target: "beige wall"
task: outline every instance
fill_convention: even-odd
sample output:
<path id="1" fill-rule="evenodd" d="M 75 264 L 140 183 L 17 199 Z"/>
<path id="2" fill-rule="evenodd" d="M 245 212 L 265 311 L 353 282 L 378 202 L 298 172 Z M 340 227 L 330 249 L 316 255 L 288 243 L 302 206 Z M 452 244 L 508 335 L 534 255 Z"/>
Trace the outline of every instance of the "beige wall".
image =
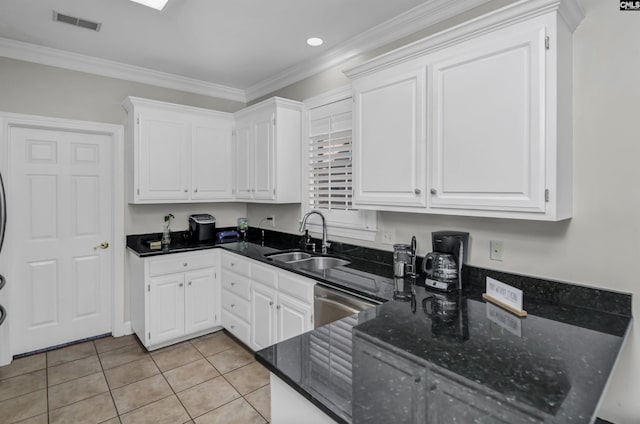
<path id="1" fill-rule="evenodd" d="M 243 103 L 121 80 L 0 57 L 0 111 L 36 115 L 119 124 L 125 125 L 126 113 L 120 102 L 128 96 L 134 96 L 216 110 L 228 112 L 234 112 L 244 107 Z M 240 202 L 229 204 L 183 204 L 166 206 L 144 205 L 127 205 L 125 212 L 125 228 L 127 234 L 132 234 L 162 231 L 164 214 L 172 213 L 177 217 L 172 229 L 186 229 L 188 213 L 212 213 L 218 220 L 218 226 L 226 226 L 235 225 L 235 217 L 246 215 L 246 206 Z"/>
<path id="2" fill-rule="evenodd" d="M 432 230 L 453 229 L 471 231 L 470 261 L 473 265 L 602 287 L 634 294 L 634 311 L 640 310 L 640 265 L 638 243 L 640 232 L 640 192 L 637 188 L 640 170 L 636 163 L 640 153 L 638 138 L 638 104 L 640 86 L 633 80 L 640 72 L 640 30 L 637 14 L 618 11 L 616 1 L 582 0 L 587 16 L 574 35 L 574 219 L 558 223 L 545 223 L 509 220 L 395 213 L 378 213 L 379 234 L 375 242 L 361 244 L 391 250 L 390 246 L 381 244 L 380 232 L 392 230 L 399 241 L 408 241 L 413 233 L 417 236 L 420 255 L 429 251 L 429 235 Z M 0 111 L 41 115 L 123 124 L 126 114 L 119 104 L 123 98 L 130 95 L 232 112 L 242 107 L 240 103 L 7 59 L 0 58 Z M 186 228 L 186 215 L 191 212 L 208 212 L 218 217 L 218 226 L 235 225 L 235 217 L 247 214 L 253 226 L 267 215 L 276 215 L 276 228 L 296 234 L 300 215 L 300 205 L 246 205 L 224 204 L 155 206 L 147 205 L 128 206 L 126 216 L 127 233 L 161 231 L 163 215 L 171 211 L 177 218 L 173 228 L 177 230 Z M 622 354 L 599 415 L 618 424 L 638 424 L 640 418 L 640 330 L 636 324 Z M 301 100 L 348 83 L 341 70 L 372 55 L 368 54 L 271 94 Z M 489 261 L 489 239 L 504 240 L 504 262 Z M 394 46 L 417 39 L 433 31 L 428 29 L 373 53 L 378 54 Z M 506 3 L 510 0 L 493 1 L 490 6 Z"/>
<path id="3" fill-rule="evenodd" d="M 7 112 L 118 124 L 124 125 L 126 120 L 126 112 L 121 105 L 121 101 L 128 96 L 133 96 L 229 112 L 234 112 L 244 107 L 244 103 L 157 87 L 20 61 L 0 57 L 0 111 Z M 190 213 L 210 213 L 216 217 L 218 226 L 235 226 L 237 216 L 246 216 L 246 205 L 242 203 L 208 204 L 140 205 L 125 205 L 125 234 L 161 232 L 163 228 L 163 216 L 172 212 L 176 218 L 172 226 L 172 230 L 183 230 L 188 227 L 187 218 Z M 128 275 L 125 275 L 125 321 L 129 316 L 129 286 Z"/>
<path id="4" fill-rule="evenodd" d="M 394 230 L 399 241 L 408 242 L 413 234 L 417 235 L 419 254 L 430 251 L 429 233 L 434 230 L 446 229 L 465 230 L 471 233 L 470 263 L 479 266 L 634 293 L 634 311 L 640 311 L 640 214 L 640 165 L 640 144 L 638 124 L 640 85 L 635 80 L 640 71 L 640 23 L 637 14 L 618 11 L 618 1 L 586 0 L 582 3 L 588 14 L 574 35 L 574 218 L 565 222 L 547 223 L 496 219 L 455 217 L 398 213 L 378 213 L 378 239 L 372 243 L 358 243 L 389 250 L 390 246 L 381 244 L 380 232 L 384 230 Z M 640 420 L 640 327 L 636 322 L 618 364 L 599 413 L 601 417 L 619 424 L 638 424 Z M 346 79 L 339 74 L 344 64 L 281 90 L 277 93 L 300 101 L 346 83 Z M 300 206 L 284 206 L 248 205 L 248 215 L 251 223 L 275 213 L 277 227 L 288 232 L 297 233 Z M 489 259 L 489 239 L 504 240 L 504 261 L 496 262 Z"/>

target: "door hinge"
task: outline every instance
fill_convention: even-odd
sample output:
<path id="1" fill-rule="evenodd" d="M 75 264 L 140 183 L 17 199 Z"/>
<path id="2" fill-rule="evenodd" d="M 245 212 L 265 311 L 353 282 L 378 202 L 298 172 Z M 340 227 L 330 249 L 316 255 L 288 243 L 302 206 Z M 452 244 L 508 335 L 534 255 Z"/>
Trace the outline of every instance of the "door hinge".
<path id="1" fill-rule="evenodd" d="M 545 189 L 545 202 L 549 202 L 550 197 L 550 193 L 549 189 Z"/>
<path id="2" fill-rule="evenodd" d="M 137 120 L 137 124 L 140 124 L 140 119 L 138 115 Z"/>
<path id="3" fill-rule="evenodd" d="M 273 125 L 276 126 L 276 116 L 274 115 L 273 114 L 272 119 Z"/>
<path id="4" fill-rule="evenodd" d="M 149 331 L 148 336 L 148 338 L 151 339 L 151 334 Z"/>
<path id="5" fill-rule="evenodd" d="M 311 314 L 310 317 L 310 323 L 313 324 L 313 314 Z"/>
<path id="6" fill-rule="evenodd" d="M 140 195 L 140 190 L 138 187 L 137 191 L 137 195 Z"/>
<path id="7" fill-rule="evenodd" d="M 546 50 L 549 50 L 550 48 L 550 38 L 551 37 L 547 36 L 545 38 L 545 46 Z"/>
<path id="8" fill-rule="evenodd" d="M 148 292 L 150 292 L 150 285 L 148 285 Z"/>
<path id="9" fill-rule="evenodd" d="M 214 314 L 214 321 L 217 321 L 217 314 Z"/>

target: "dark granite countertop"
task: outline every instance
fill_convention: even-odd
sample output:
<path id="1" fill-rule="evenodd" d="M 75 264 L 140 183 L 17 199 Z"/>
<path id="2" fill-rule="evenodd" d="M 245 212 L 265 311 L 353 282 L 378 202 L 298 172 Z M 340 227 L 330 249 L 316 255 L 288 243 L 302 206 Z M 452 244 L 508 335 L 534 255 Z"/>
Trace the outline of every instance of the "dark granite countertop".
<path id="1" fill-rule="evenodd" d="M 414 294 L 411 301 L 392 300 L 394 283 L 389 253 L 334 243 L 335 254 L 351 261 L 349 265 L 318 273 L 313 273 L 269 260 L 264 254 L 298 248 L 298 239 L 268 232 L 265 243 L 192 244 L 177 236 L 168 251 L 151 251 L 144 246 L 145 236 L 128 236 L 126 246 L 141 257 L 217 247 L 312 278 L 326 285 L 333 285 L 384 303 L 376 307 L 266 348 L 255 354 L 259 362 L 339 423 L 401 423 L 405 422 L 444 423 L 590 423 L 631 323 L 631 295 L 466 266 L 463 270 L 463 291 L 448 295 L 430 291 L 419 280 L 403 282 Z M 523 289 L 528 317 L 521 319 L 483 300 L 481 296 L 487 275 Z"/>
<path id="2" fill-rule="evenodd" d="M 630 325 L 630 317 L 568 305 L 554 305 L 537 300 L 528 303 L 529 315 L 521 319 L 483 300 L 480 286 L 471 286 L 462 292 L 446 295 L 430 291 L 417 281 L 414 301 L 392 301 L 259 351 L 255 357 L 272 372 L 337 421 L 341 423 L 510 423 L 590 423 Z"/>
<path id="3" fill-rule="evenodd" d="M 172 233 L 172 242 L 168 249 L 149 249 L 147 240 L 160 240 L 161 234 L 131 235 L 127 237 L 127 247 L 139 257 L 149 257 L 215 248 L 220 248 L 292 272 L 311 278 L 325 285 L 336 286 L 375 301 L 382 302 L 393 298 L 392 265 L 368 260 L 353 254 L 354 246 L 345 251 L 340 250 L 337 242 L 335 247 L 338 252 L 332 252 L 331 256 L 347 259 L 350 263 L 344 266 L 321 271 L 314 271 L 271 260 L 264 255 L 278 251 L 298 250 L 298 237 L 288 237 L 284 235 L 277 237 L 272 237 L 264 243 L 248 242 L 214 243 L 194 243 L 189 240 L 184 233 Z"/>

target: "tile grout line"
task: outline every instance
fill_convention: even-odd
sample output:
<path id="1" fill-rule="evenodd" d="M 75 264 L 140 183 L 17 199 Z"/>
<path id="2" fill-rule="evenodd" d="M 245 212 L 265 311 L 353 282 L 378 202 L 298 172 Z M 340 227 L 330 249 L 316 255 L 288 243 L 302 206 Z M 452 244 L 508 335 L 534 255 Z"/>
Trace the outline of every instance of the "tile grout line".
<path id="1" fill-rule="evenodd" d="M 160 372 L 160 373 L 165 381 L 180 404 L 183 408 L 190 420 L 194 420 L 189 411 L 183 403 L 179 396 L 177 394 L 172 386 L 169 382 L 164 374 L 164 371 L 162 371 L 155 360 L 155 358 L 149 353 L 150 358 L 154 363 Z M 189 341 L 188 341 L 191 346 L 194 347 L 199 354 L 204 357 L 200 351 Z M 192 363 L 196 361 L 192 361 L 188 363 Z M 180 368 L 176 367 L 175 369 Z M 168 350 L 170 351 L 174 349 Z M 171 370 L 166 370 L 169 371 Z"/>
<path id="2" fill-rule="evenodd" d="M 116 413 L 116 416 L 121 423 L 119 412 L 115 403 L 109 382 L 106 376 L 106 373 L 99 353 L 94 340 L 94 348 L 98 357 L 98 361 L 105 381 L 112 404 Z M 111 349 L 114 350 L 116 349 Z"/>
<path id="3" fill-rule="evenodd" d="M 166 371 L 160 371 L 163 377 L 178 400 L 181 405 L 187 413 L 191 421 L 192 421 L 240 398 L 245 398 L 224 376 L 208 359 L 204 354 L 191 340 L 185 341 L 192 345 L 205 361 L 217 371 L 220 374 L 210 379 L 185 389 L 179 393 L 183 392 L 213 380 L 218 377 L 222 377 L 240 396 L 215 408 L 205 412 L 203 414 L 193 417 L 178 395 L 178 394 L 168 381 L 164 373 L 201 360 L 199 359 L 192 361 Z M 229 347 L 211 355 L 212 356 L 232 349 L 234 347 Z M 158 366 L 155 360 L 151 354 L 149 354 L 153 361 Z M 172 351 L 171 349 L 166 352 Z"/>
<path id="4" fill-rule="evenodd" d="M 49 369 L 48 362 L 48 353 L 45 352 L 45 379 L 46 387 L 45 386 L 46 393 L 46 408 L 47 420 L 47 424 L 50 424 L 51 419 L 50 415 L 49 404 L 49 395 L 48 374 Z"/>

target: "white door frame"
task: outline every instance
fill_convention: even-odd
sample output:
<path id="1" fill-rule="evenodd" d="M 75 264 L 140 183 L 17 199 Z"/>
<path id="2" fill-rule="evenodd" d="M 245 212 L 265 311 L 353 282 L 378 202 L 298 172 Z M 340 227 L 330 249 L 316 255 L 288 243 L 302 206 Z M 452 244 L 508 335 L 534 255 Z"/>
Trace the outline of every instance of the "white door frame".
<path id="1" fill-rule="evenodd" d="M 125 158 L 124 153 L 124 126 L 120 125 L 86 121 L 72 120 L 60 118 L 10 113 L 0 111 L 0 167 L 5 183 L 5 189 L 13 183 L 9 179 L 8 169 L 9 131 L 10 127 L 18 127 L 99 134 L 111 137 L 113 141 L 112 170 L 113 176 L 113 191 L 112 195 L 113 209 L 113 232 L 112 236 L 113 258 L 112 311 L 112 334 L 117 337 L 131 332 L 124 317 L 125 289 L 125 273 L 124 268 L 126 240 L 125 236 L 124 219 L 125 212 L 124 189 Z M 7 238 L 0 260 L 0 268 L 8 269 L 9 257 L 9 248 L 12 244 L 12 232 L 8 224 Z M 11 295 L 11 275 L 7 279 L 8 283 L 3 291 L 8 291 L 4 295 L 5 302 Z M 12 358 L 3 358 L 0 351 L 0 365 L 8 362 Z M 11 319 L 10 313 L 7 319 Z"/>

